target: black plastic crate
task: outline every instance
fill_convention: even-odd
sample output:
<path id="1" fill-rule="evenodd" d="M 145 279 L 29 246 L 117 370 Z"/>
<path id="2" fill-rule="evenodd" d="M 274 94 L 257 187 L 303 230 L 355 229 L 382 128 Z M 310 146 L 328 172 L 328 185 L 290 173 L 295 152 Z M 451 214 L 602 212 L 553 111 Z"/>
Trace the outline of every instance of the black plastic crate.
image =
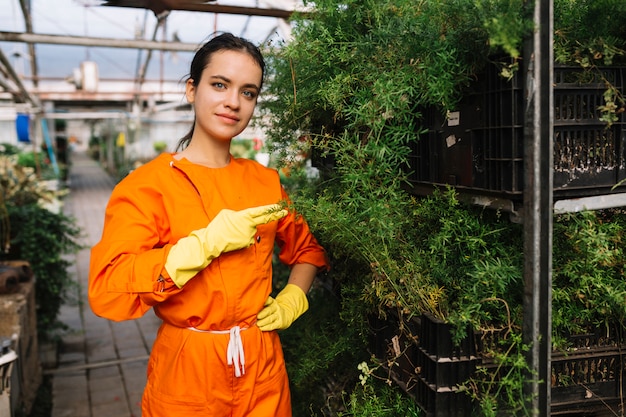
<path id="1" fill-rule="evenodd" d="M 455 358 L 458 359 L 472 357 L 476 356 L 477 351 L 476 340 L 473 332 L 470 327 L 466 329 L 467 336 L 458 344 L 453 343 L 452 336 L 452 325 L 428 314 L 423 314 L 419 322 L 419 341 L 421 350 L 425 351 L 436 359 L 440 359 L 447 358 L 451 359 Z"/>
<path id="2" fill-rule="evenodd" d="M 472 417 L 475 406 L 469 394 L 463 390 L 465 383 L 473 376 L 477 366 L 481 366 L 492 372 L 498 367 L 491 358 L 483 355 L 487 345 L 493 348 L 501 347 L 498 333 L 480 334 L 468 333 L 468 337 L 458 346 L 452 344 L 449 324 L 427 315 L 403 324 L 396 315 L 390 315 L 387 320 L 373 320 L 373 353 L 378 359 L 392 365 L 388 370 L 393 380 L 415 400 L 427 417 Z M 598 417 L 624 415 L 626 400 L 626 345 L 621 324 L 607 329 L 599 329 L 587 334 L 568 336 L 569 346 L 568 351 L 556 351 L 552 352 L 551 416 Z M 399 346 L 403 354 L 398 356 Z M 419 336 L 412 338 L 406 334 Z M 406 331 L 400 329 L 407 325 Z"/>
<path id="3" fill-rule="evenodd" d="M 488 67 L 470 87 L 454 113 L 447 119 L 436 111 L 428 110 L 423 113 L 424 124 L 431 130 L 413 143 L 410 158 L 410 181 L 415 187 L 450 184 L 460 189 L 516 200 L 522 200 L 524 168 L 524 103 L 522 77 L 518 74 L 510 81 L 499 76 L 497 66 Z M 610 127 L 600 119 L 601 113 L 598 107 L 604 104 L 603 96 L 606 89 L 606 80 L 624 94 L 625 90 L 625 69 L 621 67 L 600 68 L 597 73 L 582 72 L 581 68 L 554 66 L 554 197 L 559 198 L 610 194 L 614 186 L 626 177 L 625 157 L 626 121 L 624 114 L 619 114 L 618 121 Z"/>
<path id="4" fill-rule="evenodd" d="M 578 412 L 582 415 L 591 415 L 595 417 L 608 416 L 620 416 L 625 415 L 626 375 L 626 345 L 622 325 L 616 325 L 603 330 L 597 329 L 592 333 L 568 337 L 571 347 L 565 352 L 554 351 L 551 358 L 552 371 L 551 392 L 553 414 Z"/>
<path id="5" fill-rule="evenodd" d="M 472 401 L 466 392 L 462 391 L 461 385 L 472 376 L 480 360 L 476 355 L 475 335 L 470 331 L 469 336 L 457 346 L 452 341 L 450 325 L 427 314 L 402 323 L 395 314 L 389 314 L 386 320 L 376 319 L 371 320 L 373 340 L 371 347 L 373 354 L 386 365 L 392 379 L 406 392 L 413 397 L 426 416 L 439 417 L 471 417 Z"/>
<path id="6" fill-rule="evenodd" d="M 478 357 L 437 357 L 428 353 L 422 349 L 417 350 L 417 365 L 418 375 L 425 383 L 430 384 L 438 390 L 441 389 L 454 390 L 458 388 L 458 385 L 467 381 L 473 376 L 479 361 Z"/>
<path id="7" fill-rule="evenodd" d="M 386 319 L 375 317 L 370 318 L 370 327 L 372 331 L 370 339 L 370 350 L 374 356 L 380 360 L 389 373 L 390 378 L 406 392 L 412 394 L 416 388 L 417 376 L 419 372 L 416 353 L 419 345 L 417 338 L 419 326 L 419 321 L 411 320 L 406 323 L 402 322 L 395 313 L 391 312 Z"/>
<path id="8" fill-rule="evenodd" d="M 415 399 L 424 413 L 425 417 L 471 417 L 474 406 L 471 398 L 466 392 L 462 391 L 457 387 L 439 387 L 435 384 L 430 384 L 419 378 L 413 394 Z"/>
<path id="9" fill-rule="evenodd" d="M 426 383 L 431 384 L 438 390 L 442 388 L 456 389 L 457 385 L 465 382 L 472 376 L 478 363 L 477 350 L 473 331 L 469 327 L 466 331 L 468 335 L 457 346 L 453 342 L 451 332 L 451 325 L 425 313 L 420 320 L 421 324 L 419 332 L 419 347 L 416 351 L 416 360 L 418 367 L 419 375 Z"/>
<path id="10" fill-rule="evenodd" d="M 473 375 L 480 360 L 477 355 L 476 340 L 472 329 L 467 328 L 467 336 L 460 343 L 455 345 L 452 338 L 451 325 L 428 314 L 423 314 L 420 321 L 419 338 L 419 349 L 417 349 L 418 381 L 415 398 L 421 409 L 428 415 L 439 417 L 471 417 L 472 403 L 471 398 L 460 388 Z"/>

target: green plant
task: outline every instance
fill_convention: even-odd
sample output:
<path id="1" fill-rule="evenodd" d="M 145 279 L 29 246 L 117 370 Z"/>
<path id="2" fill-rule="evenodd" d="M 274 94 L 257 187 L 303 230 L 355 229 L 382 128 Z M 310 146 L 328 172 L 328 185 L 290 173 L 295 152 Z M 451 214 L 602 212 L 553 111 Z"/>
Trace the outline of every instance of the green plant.
<path id="1" fill-rule="evenodd" d="M 294 41 L 277 49 L 270 62 L 273 69 L 269 96 L 277 98 L 266 103 L 274 118 L 272 138 L 274 144 L 287 145 L 278 149 L 286 149 L 295 134 L 307 134 L 316 145 L 325 144 L 343 133 L 354 133 L 353 139 L 359 142 L 393 133 L 403 136 L 406 142 L 417 134 L 420 107 L 434 105 L 446 110 L 452 108 L 458 99 L 461 88 L 467 84 L 474 73 L 487 62 L 489 36 L 483 23 L 486 18 L 472 1 L 462 0 L 451 2 L 415 2 L 410 0 L 341 2 L 334 0 L 316 1 L 313 17 L 307 16 L 298 21 Z M 520 2 L 511 2 L 510 7 L 497 13 L 517 14 Z"/>
<path id="2" fill-rule="evenodd" d="M 289 328 L 280 333 L 290 383 L 293 413 L 299 416 L 322 416 L 335 415 L 336 411 L 343 408 L 343 396 L 348 387 L 352 387 L 358 379 L 358 370 L 351 365 L 369 357 L 364 337 L 367 333 L 366 324 L 358 321 L 351 326 L 346 327 L 345 319 L 340 318 L 342 301 L 350 297 L 346 295 L 346 288 L 331 288 L 331 281 L 321 276 L 308 294 L 310 309 Z M 275 261 L 273 277 L 275 294 L 284 287 L 289 275 L 289 268 Z"/>
<path id="3" fill-rule="evenodd" d="M 40 178 L 51 179 L 57 178 L 50 160 L 45 152 L 37 152 L 27 151 L 25 152 L 21 152 L 17 154 L 17 164 L 23 167 L 32 168 L 36 172 Z"/>
<path id="4" fill-rule="evenodd" d="M 626 31 L 623 22 L 626 17 L 626 5 L 618 0 L 555 0 L 554 5 L 555 12 L 554 51 L 555 61 L 561 64 L 578 65 L 596 77 L 600 77 L 607 89 L 604 95 L 605 104 L 598 107 L 602 114 L 601 120 L 609 126 L 618 121 L 618 115 L 626 110 L 626 100 L 622 92 L 613 84 L 616 80 L 606 80 L 599 69 L 603 66 L 618 65 L 626 65 Z"/>
<path id="5" fill-rule="evenodd" d="M 74 220 L 64 215 L 60 210 L 60 199 L 64 193 L 47 188 L 36 176 L 33 169 L 19 165 L 14 157 L 1 157 L 0 166 L 2 174 L 1 186 L 3 206 L 3 240 L 7 243 L 0 254 L 0 259 L 28 261 L 36 277 L 35 286 L 38 334 L 43 339 L 51 337 L 57 329 L 64 327 L 57 318 L 62 302 L 66 301 L 74 282 L 70 277 L 68 268 L 72 263 L 64 256 L 79 250 L 80 246 L 77 241 L 80 231 Z"/>
<path id="6" fill-rule="evenodd" d="M 73 253 L 81 247 L 76 240 L 81 232 L 72 219 L 60 213 L 54 213 L 35 204 L 30 204 L 15 206 L 7 202 L 7 207 L 12 230 L 11 249 L 8 253 L 2 254 L 2 259 L 19 259 L 29 261 L 36 278 L 36 286 L 37 324 L 39 336 L 44 339 L 54 334 L 56 330 L 63 329 L 63 325 L 57 318 L 60 308 L 64 301 L 68 301 L 69 291 L 75 284 L 70 275 L 69 270 L 71 263 L 64 255 Z"/>
<path id="7" fill-rule="evenodd" d="M 369 357 L 357 329 L 347 329 L 338 316 L 340 301 L 337 297 L 322 286 L 314 288 L 309 294 L 310 302 L 310 310 L 298 320 L 296 324 L 284 331 L 281 335 L 290 382 L 294 415 L 306 416 L 328 415 L 340 408 L 342 395 L 348 388 L 353 386 L 357 377 L 356 369 L 351 364 Z"/>
<path id="8" fill-rule="evenodd" d="M 556 218 L 554 224 L 553 319 L 553 326 L 561 330 L 562 335 L 591 332 L 595 329 L 607 329 L 613 325 L 626 322 L 626 284 L 623 279 L 623 267 L 626 261 L 626 255 L 623 249 L 623 243 L 626 236 L 626 213 L 620 209 L 561 215 Z M 566 342 L 556 334 L 557 342 L 566 347 Z"/>
<path id="9" fill-rule="evenodd" d="M 368 314 L 387 315 L 392 308 L 405 320 L 426 311 L 454 325 L 456 342 L 464 338 L 468 323 L 474 329 L 489 332 L 507 332 L 502 345 L 495 345 L 491 354 L 500 365 L 497 378 L 485 375 L 473 385 L 484 390 L 479 398 L 486 416 L 495 405 L 517 410 L 524 401 L 519 392 L 527 368 L 522 354 L 527 347 L 519 344 L 522 318 L 523 271 L 522 228 L 496 213 L 460 203 L 454 190 L 438 190 L 426 198 L 411 197 L 406 191 L 410 146 L 427 130 L 422 115 L 426 111 L 452 111 L 472 78 L 496 56 L 503 56 L 503 75 L 510 76 L 519 67 L 523 37 L 533 28 L 523 0 L 499 0 L 434 2 L 406 0 L 364 1 L 319 0 L 310 14 L 297 17 L 293 41 L 276 49 L 269 59 L 269 98 L 263 105 L 271 121 L 269 147 L 282 158 L 282 163 L 293 167 L 294 155 L 309 154 L 321 171 L 320 180 L 307 183 L 298 175 L 292 198 L 334 260 L 332 275 L 344 293 L 338 314 L 346 327 L 366 322 Z M 620 257 L 596 261 L 607 233 L 588 233 L 576 240 L 563 234 L 584 215 L 576 215 L 555 228 L 555 284 L 555 307 L 563 310 L 554 317 L 554 341 L 562 343 L 567 333 L 597 324 L 606 310 L 613 319 L 624 321 L 618 301 L 622 295 L 616 267 Z M 571 0 L 555 1 L 555 54 L 558 63 L 574 64 L 589 70 L 583 75 L 607 85 L 602 119 L 609 125 L 623 109 L 623 98 L 599 72 L 599 65 L 622 63 L 623 24 L 612 16 L 622 16 L 624 7 L 613 0 L 575 2 Z M 594 302 L 572 299 L 571 295 L 598 275 L 602 275 L 599 286 L 581 291 L 586 298 L 593 292 Z M 572 242 L 591 243 L 592 261 L 577 254 Z M 593 23 L 593 28 L 575 27 L 577 22 L 597 22 L 598 16 L 610 22 L 606 27 Z M 610 290 L 601 296 L 603 286 Z M 505 404 L 493 400 L 498 396 Z"/>
<path id="10" fill-rule="evenodd" d="M 231 143 L 231 153 L 236 157 L 241 157 L 251 159 L 253 159 L 256 152 L 253 148 L 253 141 L 249 139 L 234 139 Z"/>
<path id="11" fill-rule="evenodd" d="M 554 53 L 556 62 L 567 64 L 578 64 L 586 68 L 604 65 L 625 64 L 626 60 L 625 50 L 626 46 L 626 30 L 623 23 L 626 18 L 626 5 L 618 0 L 554 0 L 554 26 L 555 30 L 554 43 Z"/>
<path id="12" fill-rule="evenodd" d="M 155 152 L 160 153 L 165 151 L 167 147 L 167 142 L 163 141 L 155 141 L 153 144 L 153 150 L 154 148 Z"/>
<path id="13" fill-rule="evenodd" d="M 347 396 L 345 403 L 345 411 L 341 411 L 336 414 L 339 417 L 394 417 L 398 416 L 419 417 L 423 414 L 415 402 L 410 398 L 399 391 L 397 387 L 390 386 L 379 382 L 372 382 L 358 387 Z"/>
<path id="14" fill-rule="evenodd" d="M 480 417 L 495 417 L 502 414 L 498 412 L 506 411 L 506 415 L 525 416 L 533 415 L 527 406 L 528 402 L 525 392 L 525 384 L 531 372 L 526 360 L 527 353 L 529 346 L 523 343 L 520 332 L 511 331 L 505 339 L 498 340 L 495 346 L 487 347 L 483 353 L 484 358 L 483 363 L 490 362 L 490 367 L 483 365 L 479 366 L 475 374 L 466 384 L 469 395 L 477 402 L 477 412 Z"/>
<path id="15" fill-rule="evenodd" d="M 21 150 L 18 146 L 8 143 L 0 143 L 0 155 L 15 155 L 22 151 Z"/>
<path id="16" fill-rule="evenodd" d="M 2 195 L 5 202 L 11 202 L 16 205 L 23 205 L 31 203 L 58 209 L 58 202 L 67 191 L 52 189 L 38 176 L 34 167 L 28 163 L 24 163 L 24 154 L 0 156 L 0 186 L 2 190 Z M 27 155 L 26 161 L 32 160 Z"/>
<path id="17" fill-rule="evenodd" d="M 278 151 L 286 162 L 294 155 L 309 152 L 301 146 L 309 144 L 317 157 L 325 158 L 332 166 L 332 173 L 322 172 L 322 182 L 296 189 L 294 200 L 323 244 L 341 266 L 334 265 L 333 275 L 348 296 L 342 298 L 339 315 L 344 326 L 363 326 L 371 312 L 384 315 L 390 309 L 398 309 L 407 317 L 427 310 L 438 316 L 445 316 L 467 299 L 455 292 L 475 268 L 506 271 L 511 266 L 494 264 L 484 255 L 473 261 L 459 253 L 466 247 L 477 253 L 481 251 L 480 239 L 501 239 L 500 231 L 481 224 L 485 233 L 473 241 L 471 234 L 476 228 L 458 236 L 467 238 L 449 249 L 443 237 L 464 229 L 444 222 L 455 196 L 439 194 L 431 205 L 410 197 L 404 190 L 407 176 L 406 163 L 412 141 L 417 140 L 424 129 L 421 125 L 420 112 L 424 107 L 435 106 L 443 111 L 454 106 L 470 77 L 487 62 L 489 36 L 482 15 L 492 9 L 486 6 L 480 10 L 470 1 L 438 3 L 402 0 L 382 2 L 341 2 L 325 0 L 316 3 L 313 18 L 297 26 L 294 41 L 278 50 L 270 60 L 271 70 L 270 96 L 277 100 L 265 103 L 272 117 L 270 148 Z M 485 316 L 499 312 L 484 302 L 477 310 Z M 462 309 L 457 322 L 480 317 Z M 493 291 L 474 286 L 474 293 L 493 295 Z M 455 219 L 471 223 L 473 213 Z M 451 262 L 432 272 L 442 258 Z M 443 230 L 438 236 L 431 233 L 435 229 Z M 510 8 L 517 8 L 520 3 L 511 2 Z M 502 8 L 496 15 L 505 16 Z"/>

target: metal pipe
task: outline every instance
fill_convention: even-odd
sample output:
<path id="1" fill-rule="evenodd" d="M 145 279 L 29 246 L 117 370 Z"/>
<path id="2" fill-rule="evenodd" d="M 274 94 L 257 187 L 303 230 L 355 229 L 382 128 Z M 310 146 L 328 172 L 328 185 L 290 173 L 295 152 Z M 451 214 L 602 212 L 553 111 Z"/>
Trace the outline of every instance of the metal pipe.
<path id="1" fill-rule="evenodd" d="M 25 23 L 25 27 L 28 34 L 33 32 L 32 18 L 30 12 L 30 0 L 27 4 L 25 0 L 20 0 L 20 4 Z M 33 44 L 29 44 L 28 47 L 30 59 L 31 73 L 35 79 L 34 84 L 35 88 L 37 85 L 36 77 L 38 76 L 38 66 L 36 58 L 35 47 Z"/>
<path id="2" fill-rule="evenodd" d="M 118 48 L 141 49 L 157 50 L 181 52 L 181 51 L 194 52 L 198 49 L 200 45 L 191 43 L 135 40 L 118 39 L 74 36 L 50 35 L 0 31 L 0 41 L 11 42 L 19 42 L 66 45 L 110 47 Z"/>
<path id="3" fill-rule="evenodd" d="M 528 5 L 533 17 L 534 31 L 524 44 L 525 109 L 524 144 L 525 185 L 524 190 L 524 304 L 523 335 L 524 343 L 530 345 L 527 358 L 530 369 L 525 389 L 528 410 L 533 417 L 550 417 L 551 387 L 551 338 L 552 316 L 551 296 L 552 290 L 552 237 L 553 215 L 553 125 L 554 121 L 552 28 L 553 24 L 553 0 L 533 0 Z"/>
<path id="4" fill-rule="evenodd" d="M 269 8 L 247 7 L 235 6 L 188 2 L 184 2 L 180 4 L 168 4 L 168 10 L 177 10 L 205 12 L 220 14 L 252 15 L 257 16 L 282 18 L 287 19 L 295 12 L 291 10 Z M 145 5 L 131 4 L 114 4 L 118 2 L 105 2 L 102 6 L 128 7 L 135 8 L 145 8 Z M 302 13 L 306 13 L 306 11 L 302 11 Z"/>
<path id="5" fill-rule="evenodd" d="M 148 50 L 148 52 L 145 60 L 143 66 L 141 66 L 137 75 L 137 89 L 140 90 L 145 80 L 145 76 L 147 71 L 148 66 L 152 56 L 152 50 Z M 169 15 L 169 11 L 157 17 L 157 24 L 154 29 L 152 37 L 152 41 L 156 42 L 158 31 L 162 28 L 166 21 Z"/>
<path id="6" fill-rule="evenodd" d="M 9 61 L 4 54 L 0 48 L 0 62 L 5 68 L 11 79 L 17 86 L 20 92 L 26 100 L 32 103 L 36 108 L 41 108 L 41 103 L 37 98 L 30 94 L 21 81 L 19 77 L 12 67 Z"/>

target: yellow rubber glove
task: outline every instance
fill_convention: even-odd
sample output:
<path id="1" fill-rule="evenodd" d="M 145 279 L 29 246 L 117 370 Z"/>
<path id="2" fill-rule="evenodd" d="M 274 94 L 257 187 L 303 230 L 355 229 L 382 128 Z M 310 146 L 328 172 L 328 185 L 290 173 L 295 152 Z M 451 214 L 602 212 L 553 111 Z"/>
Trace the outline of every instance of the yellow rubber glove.
<path id="1" fill-rule="evenodd" d="M 287 210 L 281 209 L 278 204 L 255 207 L 239 211 L 224 209 L 211 221 L 207 227 L 191 232 L 188 236 L 180 239 L 170 250 L 164 266 L 167 272 L 176 285 L 180 288 L 222 253 L 245 248 L 253 244 L 258 225 L 265 224 L 282 218 L 287 215 Z"/>
<path id="2" fill-rule="evenodd" d="M 288 328 L 295 320 L 308 310 L 309 305 L 306 295 L 302 289 L 296 285 L 292 284 L 287 284 L 283 290 L 277 295 L 275 299 L 270 296 L 266 301 L 263 309 L 257 314 L 257 325 L 262 331 L 281 330 Z"/>

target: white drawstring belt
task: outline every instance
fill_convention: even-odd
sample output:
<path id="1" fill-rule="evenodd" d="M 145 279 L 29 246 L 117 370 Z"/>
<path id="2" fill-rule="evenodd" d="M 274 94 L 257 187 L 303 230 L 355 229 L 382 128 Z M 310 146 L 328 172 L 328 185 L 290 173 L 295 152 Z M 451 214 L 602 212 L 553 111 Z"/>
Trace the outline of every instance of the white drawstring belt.
<path id="1" fill-rule="evenodd" d="M 245 374 L 245 357 L 244 353 L 243 346 L 240 334 L 240 330 L 241 330 L 239 326 L 235 326 L 230 329 L 230 336 L 228 345 L 227 350 L 227 363 L 234 366 L 235 374 L 236 377 L 239 377 Z M 239 368 L 241 365 L 241 371 Z"/>
<path id="2" fill-rule="evenodd" d="M 245 358 L 242 340 L 240 335 L 240 331 L 248 329 L 248 327 L 241 328 L 240 326 L 235 326 L 228 330 L 216 330 L 212 331 L 206 330 L 201 330 L 194 327 L 189 327 L 186 329 L 202 333 L 225 334 L 230 334 L 227 349 L 227 364 L 234 366 L 235 377 L 240 377 L 245 374 Z"/>

